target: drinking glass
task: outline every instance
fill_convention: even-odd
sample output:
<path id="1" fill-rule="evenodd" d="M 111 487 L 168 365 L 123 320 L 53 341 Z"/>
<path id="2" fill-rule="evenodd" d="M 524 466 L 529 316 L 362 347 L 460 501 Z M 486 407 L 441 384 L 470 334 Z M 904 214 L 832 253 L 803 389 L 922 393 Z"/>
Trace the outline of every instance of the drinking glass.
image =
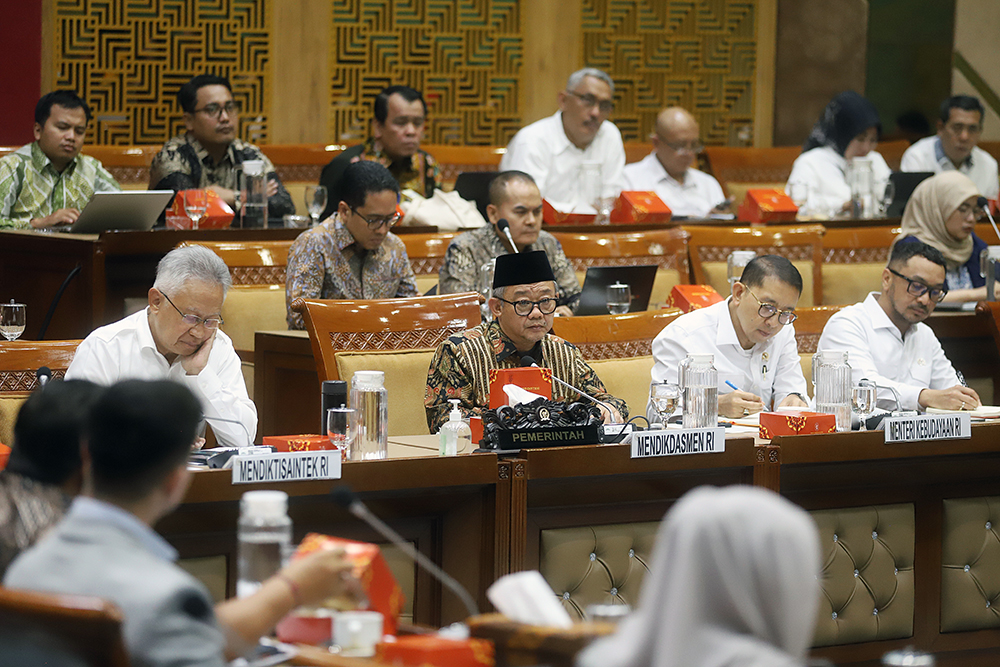
<path id="1" fill-rule="evenodd" d="M 351 448 L 354 442 L 354 426 L 355 422 L 354 415 L 356 410 L 342 406 L 338 408 L 330 408 L 327 412 L 327 433 L 331 445 L 340 450 L 343 462 L 349 460 Z"/>
<path id="2" fill-rule="evenodd" d="M 852 389 L 851 402 L 851 408 L 854 413 L 858 415 L 861 421 L 859 431 L 867 431 L 866 421 L 874 412 L 876 407 L 877 393 L 877 389 L 873 382 L 862 380 Z"/>
<path id="3" fill-rule="evenodd" d="M 25 327 L 26 317 L 26 308 L 25 304 L 15 303 L 13 299 L 8 303 L 0 304 L 0 332 L 9 342 L 18 339 L 23 333 Z"/>
<path id="4" fill-rule="evenodd" d="M 892 203 L 894 199 L 895 191 L 895 183 L 889 180 L 886 184 L 881 201 L 879 203 L 880 214 L 885 215 Z"/>
<path id="5" fill-rule="evenodd" d="M 787 190 L 787 194 L 798 208 L 800 213 L 806 214 L 805 207 L 808 201 L 809 195 L 809 188 L 807 183 L 801 182 L 788 183 Z"/>
<path id="6" fill-rule="evenodd" d="M 327 187 L 320 185 L 307 185 L 305 189 L 305 203 L 314 225 L 318 224 L 320 216 L 326 208 L 328 200 Z"/>
<path id="7" fill-rule="evenodd" d="M 660 423 L 666 424 L 668 419 L 676 411 L 680 398 L 680 387 L 676 384 L 665 382 L 653 382 L 650 387 L 650 399 L 655 410 Z"/>
<path id="8" fill-rule="evenodd" d="M 607 287 L 607 305 L 608 309 L 611 314 L 624 314 L 629 311 L 631 300 L 631 292 L 629 284 L 616 283 Z"/>
<path id="9" fill-rule="evenodd" d="M 597 215 L 593 224 L 602 225 L 610 225 L 610 216 L 614 208 L 615 198 L 611 197 L 598 197 L 594 202 L 594 206 L 597 211 Z"/>
<path id="10" fill-rule="evenodd" d="M 197 230 L 201 219 L 205 218 L 207 211 L 207 191 L 199 189 L 185 190 L 183 200 L 185 213 L 192 223 L 191 229 Z"/>

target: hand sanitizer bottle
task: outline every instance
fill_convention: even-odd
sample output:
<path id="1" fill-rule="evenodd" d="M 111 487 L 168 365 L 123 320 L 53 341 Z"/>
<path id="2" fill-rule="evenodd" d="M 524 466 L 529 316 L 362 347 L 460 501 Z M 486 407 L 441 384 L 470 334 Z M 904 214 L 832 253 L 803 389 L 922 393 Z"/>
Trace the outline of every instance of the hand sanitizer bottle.
<path id="1" fill-rule="evenodd" d="M 452 406 L 449 419 L 439 430 L 440 456 L 454 456 L 460 451 L 471 452 L 471 442 L 472 438 L 470 426 L 463 420 L 458 399 L 450 399 Z"/>

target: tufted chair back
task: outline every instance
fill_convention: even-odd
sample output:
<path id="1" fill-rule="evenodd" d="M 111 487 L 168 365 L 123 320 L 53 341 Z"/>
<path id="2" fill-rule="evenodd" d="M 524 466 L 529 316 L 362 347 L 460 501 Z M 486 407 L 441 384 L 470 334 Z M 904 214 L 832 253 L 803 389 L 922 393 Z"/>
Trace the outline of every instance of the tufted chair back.
<path id="1" fill-rule="evenodd" d="M 1000 579 L 997 575 L 1000 570 L 1000 497 L 980 497 L 976 498 L 947 499 L 943 503 L 941 598 L 941 632 L 964 631 L 1000 627 Z"/>

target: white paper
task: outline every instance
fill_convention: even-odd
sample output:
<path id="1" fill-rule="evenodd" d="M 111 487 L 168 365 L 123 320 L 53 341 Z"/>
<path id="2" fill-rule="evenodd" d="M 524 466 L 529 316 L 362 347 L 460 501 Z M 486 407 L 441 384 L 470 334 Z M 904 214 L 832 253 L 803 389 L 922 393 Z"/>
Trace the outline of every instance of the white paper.
<path id="1" fill-rule="evenodd" d="M 508 405 L 515 406 L 524 403 L 529 403 L 535 399 L 544 397 L 528 391 L 514 384 L 505 384 L 503 389 L 508 399 Z"/>

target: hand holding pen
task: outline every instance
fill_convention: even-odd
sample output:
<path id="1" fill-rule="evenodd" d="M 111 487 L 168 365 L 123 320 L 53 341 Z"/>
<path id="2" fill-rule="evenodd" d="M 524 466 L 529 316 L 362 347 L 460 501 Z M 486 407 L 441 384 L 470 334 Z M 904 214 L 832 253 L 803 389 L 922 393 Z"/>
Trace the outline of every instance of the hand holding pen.
<path id="1" fill-rule="evenodd" d="M 753 413 L 759 412 L 765 408 L 761 398 L 751 393 L 742 391 L 728 380 L 724 383 L 734 390 L 733 391 L 720 396 L 718 402 L 720 415 L 729 418 L 734 419 L 748 416 Z"/>

